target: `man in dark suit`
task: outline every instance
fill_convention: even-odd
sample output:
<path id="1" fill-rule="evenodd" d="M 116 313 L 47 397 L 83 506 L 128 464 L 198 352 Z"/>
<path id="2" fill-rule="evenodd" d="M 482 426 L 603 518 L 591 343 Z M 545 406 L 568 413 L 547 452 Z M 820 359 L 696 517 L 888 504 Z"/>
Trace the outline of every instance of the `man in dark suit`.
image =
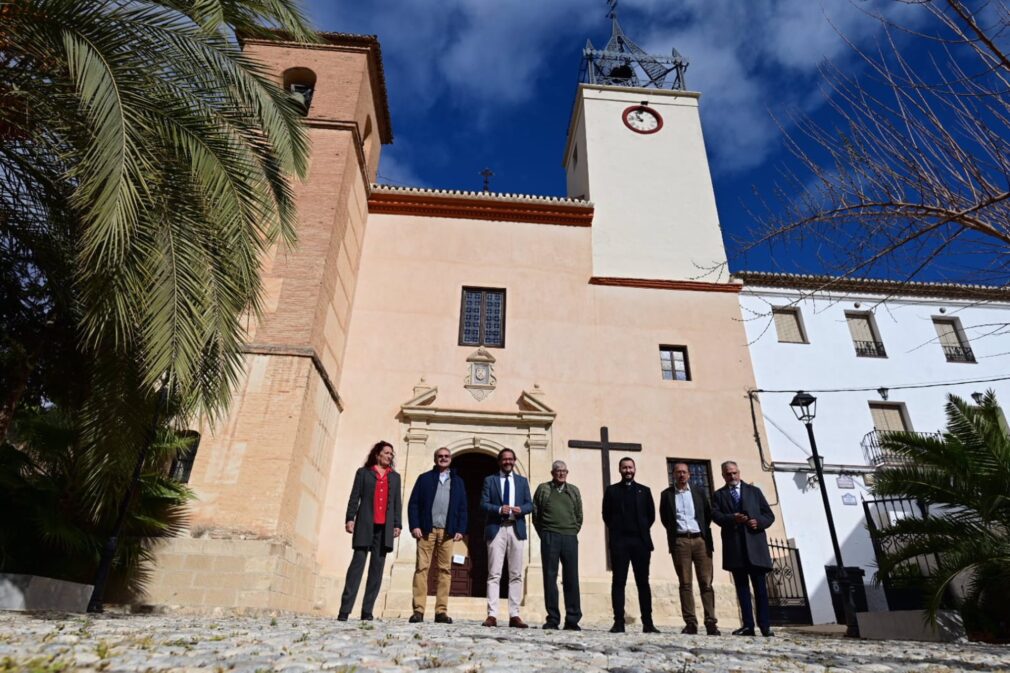
<path id="1" fill-rule="evenodd" d="M 655 508 L 650 489 L 634 481 L 636 470 L 635 461 L 628 456 L 619 461 L 619 469 L 622 479 L 621 483 L 609 485 L 605 490 L 603 501 L 603 520 L 607 527 L 612 567 L 612 586 L 611 590 L 614 621 L 610 633 L 621 633 L 625 631 L 625 587 L 630 563 L 633 570 L 638 593 L 644 633 L 659 633 L 652 621 L 651 590 L 649 584 L 649 565 L 653 548 L 650 529 L 655 521 Z"/>
<path id="2" fill-rule="evenodd" d="M 760 489 L 752 485 L 742 482 L 738 465 L 733 460 L 722 463 L 722 474 L 726 484 L 714 494 L 712 518 L 721 528 L 721 537 L 723 548 L 723 568 L 732 572 L 744 625 L 733 632 L 734 635 L 755 636 L 755 625 L 749 583 L 753 585 L 757 614 L 757 625 L 764 637 L 772 636 L 766 581 L 766 574 L 771 570 L 772 566 L 765 530 L 774 523 L 775 517 Z"/>
<path id="3" fill-rule="evenodd" d="M 512 449 L 502 449 L 498 455 L 499 472 L 488 476 L 484 481 L 481 498 L 481 508 L 486 514 L 485 536 L 488 548 L 488 579 L 487 586 L 488 616 L 483 625 L 489 627 L 496 627 L 501 576 L 503 564 L 507 557 L 509 578 L 508 601 L 510 617 L 508 626 L 516 628 L 528 628 L 518 613 L 523 591 L 523 556 L 524 542 L 527 538 L 525 517 L 534 510 L 528 479 L 514 473 L 516 457 Z"/>
<path id="4" fill-rule="evenodd" d="M 433 557 L 436 563 L 437 579 L 435 614 L 434 620 L 438 623 L 453 623 L 447 612 L 451 580 L 451 563 L 453 543 L 462 539 L 468 525 L 467 498 L 463 481 L 451 468 L 451 452 L 447 447 L 440 447 L 434 454 L 435 465 L 433 469 L 420 475 L 414 485 L 408 503 L 408 520 L 412 535 L 417 541 L 417 553 L 413 589 L 413 614 L 408 620 L 412 623 L 422 622 L 427 598 L 429 568 Z"/>
<path id="5" fill-rule="evenodd" d="M 719 635 L 712 582 L 713 578 L 713 544 L 711 530 L 712 510 L 708 495 L 700 488 L 692 488 L 690 484 L 690 472 L 687 463 L 675 463 L 674 468 L 675 485 L 664 490 L 660 497 L 660 518 L 667 532 L 668 543 L 679 582 L 679 592 L 682 615 L 685 625 L 681 633 L 698 634 L 698 627 L 693 592 L 693 569 L 697 574 L 704 613 L 704 621 L 707 635 Z"/>

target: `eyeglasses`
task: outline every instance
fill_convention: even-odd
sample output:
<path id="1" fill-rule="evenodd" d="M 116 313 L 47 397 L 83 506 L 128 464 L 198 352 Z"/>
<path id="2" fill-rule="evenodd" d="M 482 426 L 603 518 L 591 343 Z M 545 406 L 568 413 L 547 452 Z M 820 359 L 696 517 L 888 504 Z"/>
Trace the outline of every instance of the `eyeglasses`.
<path id="1" fill-rule="evenodd" d="M 567 469 L 556 469 L 556 470 L 551 471 L 555 473 L 565 474 L 569 473 Z"/>
<path id="2" fill-rule="evenodd" d="M 451 458 L 451 455 L 446 454 L 436 455 L 436 459 L 442 460 L 443 459 L 447 460 Z"/>

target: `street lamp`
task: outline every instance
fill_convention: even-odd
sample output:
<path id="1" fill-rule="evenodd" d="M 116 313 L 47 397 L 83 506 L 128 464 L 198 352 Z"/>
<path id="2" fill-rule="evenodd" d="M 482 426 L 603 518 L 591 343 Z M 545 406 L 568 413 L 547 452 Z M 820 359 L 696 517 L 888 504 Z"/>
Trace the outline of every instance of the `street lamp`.
<path id="1" fill-rule="evenodd" d="M 812 425 L 816 412 L 816 397 L 800 390 L 789 404 L 796 416 L 806 427 L 812 453 L 812 460 L 821 494 L 837 567 L 837 579 L 842 595 L 847 637 L 860 637 L 850 581 L 843 561 L 824 479 L 822 461 L 818 452 Z"/>

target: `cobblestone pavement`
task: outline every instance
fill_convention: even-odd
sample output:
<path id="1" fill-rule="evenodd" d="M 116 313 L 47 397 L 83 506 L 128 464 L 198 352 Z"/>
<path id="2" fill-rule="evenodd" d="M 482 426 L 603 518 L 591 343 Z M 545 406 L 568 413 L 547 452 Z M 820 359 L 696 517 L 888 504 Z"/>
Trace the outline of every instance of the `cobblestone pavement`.
<path id="1" fill-rule="evenodd" d="M 304 616 L 261 616 L 107 615 L 92 617 L 10 613 L 0 613 L 0 672 L 54 673 L 58 671 L 214 672 L 223 671 L 300 673 L 313 670 L 398 672 L 416 670 L 505 673 L 534 670 L 627 673 L 667 671 L 682 673 L 779 671 L 853 673 L 980 671 L 1010 671 L 1010 647 L 957 644 L 855 641 L 779 629 L 775 638 L 685 636 L 669 631 L 656 635 L 607 633 L 603 626 L 576 632 L 482 628 L 478 622 L 458 620 L 456 624 L 408 624 L 405 620 L 364 622 Z"/>

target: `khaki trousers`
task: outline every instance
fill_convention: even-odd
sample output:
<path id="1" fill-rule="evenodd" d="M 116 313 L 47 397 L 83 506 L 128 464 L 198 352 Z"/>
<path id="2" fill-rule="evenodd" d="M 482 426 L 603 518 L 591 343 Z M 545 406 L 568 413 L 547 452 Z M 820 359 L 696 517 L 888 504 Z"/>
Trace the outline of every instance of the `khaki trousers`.
<path id="1" fill-rule="evenodd" d="M 703 607 L 705 624 L 717 624 L 715 606 L 714 591 L 712 586 L 713 574 L 712 558 L 707 549 L 704 537 L 693 537 L 695 538 L 681 537 L 676 538 L 673 560 L 679 583 L 679 593 L 682 614 L 685 624 L 698 626 L 693 593 L 692 570 L 696 568 Z"/>
<path id="2" fill-rule="evenodd" d="M 488 616 L 497 618 L 502 568 L 507 556 L 509 577 L 508 604 L 510 617 L 519 617 L 523 588 L 523 556 L 524 542 L 518 539 L 515 532 L 515 525 L 501 527 L 493 540 L 488 542 L 488 579 L 487 586 Z"/>
<path id="3" fill-rule="evenodd" d="M 436 565 L 437 581 L 435 614 L 447 614 L 451 580 L 451 562 L 453 546 L 453 538 L 445 536 L 445 529 L 435 528 L 417 542 L 417 553 L 413 587 L 413 611 L 423 614 L 425 610 L 428 585 L 429 568 L 434 555 Z"/>

